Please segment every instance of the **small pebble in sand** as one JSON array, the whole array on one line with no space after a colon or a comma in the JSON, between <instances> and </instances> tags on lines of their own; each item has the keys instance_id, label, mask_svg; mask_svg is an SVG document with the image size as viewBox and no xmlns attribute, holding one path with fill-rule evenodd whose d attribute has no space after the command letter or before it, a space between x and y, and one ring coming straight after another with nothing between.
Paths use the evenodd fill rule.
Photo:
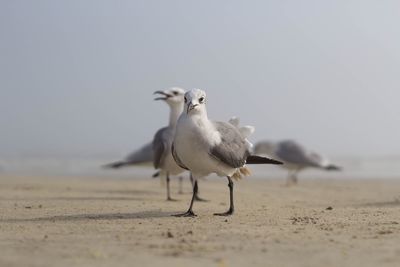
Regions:
<instances>
[{"instance_id":1,"label":"small pebble in sand","mask_svg":"<svg viewBox=\"0 0 400 267\"><path fill-rule=\"evenodd\" d=\"M333 207L330 206L325 209L327 210L333 210Z\"/></svg>"},{"instance_id":2,"label":"small pebble in sand","mask_svg":"<svg viewBox=\"0 0 400 267\"><path fill-rule=\"evenodd\" d=\"M394 233L390 230L382 230L378 232L378 234L383 235L387 234L391 234Z\"/></svg>"},{"instance_id":3,"label":"small pebble in sand","mask_svg":"<svg viewBox=\"0 0 400 267\"><path fill-rule=\"evenodd\" d=\"M168 239L169 238L173 238L174 237L172 233L168 231L167 234Z\"/></svg>"}]
</instances>

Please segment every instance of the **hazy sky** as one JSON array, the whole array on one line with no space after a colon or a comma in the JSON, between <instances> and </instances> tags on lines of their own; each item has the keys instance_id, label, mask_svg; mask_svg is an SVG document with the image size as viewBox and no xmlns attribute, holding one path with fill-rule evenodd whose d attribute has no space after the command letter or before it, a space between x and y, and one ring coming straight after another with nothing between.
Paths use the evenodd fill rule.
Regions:
<instances>
[{"instance_id":1,"label":"hazy sky","mask_svg":"<svg viewBox=\"0 0 400 267\"><path fill-rule=\"evenodd\" d=\"M207 91L209 118L226 121L232 115L240 116L244 123L256 126L256 132L251 140L292 138L328 155L377 155L400 154L400 1L296 1L161 1L87 1L24 1L0 0L0 156L21 155L123 155L151 139L156 130L167 123L167 105L153 101L152 92L172 86L180 86L187 89L197 87Z\"/></svg>"}]
</instances>

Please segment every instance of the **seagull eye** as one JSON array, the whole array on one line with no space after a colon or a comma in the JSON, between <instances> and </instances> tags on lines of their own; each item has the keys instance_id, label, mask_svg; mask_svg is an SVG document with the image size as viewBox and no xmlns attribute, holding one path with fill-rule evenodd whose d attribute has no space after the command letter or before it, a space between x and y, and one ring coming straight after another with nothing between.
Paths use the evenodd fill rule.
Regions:
<instances>
[{"instance_id":1,"label":"seagull eye","mask_svg":"<svg viewBox=\"0 0 400 267\"><path fill-rule=\"evenodd\" d=\"M173 91L173 93L175 96L179 94L179 92L175 91Z\"/></svg>"},{"instance_id":2,"label":"seagull eye","mask_svg":"<svg viewBox=\"0 0 400 267\"><path fill-rule=\"evenodd\" d=\"M204 103L205 98L204 97L200 97L199 100L200 103Z\"/></svg>"}]
</instances>

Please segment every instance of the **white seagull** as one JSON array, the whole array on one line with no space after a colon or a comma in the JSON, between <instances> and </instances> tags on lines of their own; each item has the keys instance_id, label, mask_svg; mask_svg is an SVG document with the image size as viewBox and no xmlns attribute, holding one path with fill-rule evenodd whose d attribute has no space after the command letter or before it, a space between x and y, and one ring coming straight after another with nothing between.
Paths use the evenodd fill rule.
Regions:
<instances>
[{"instance_id":1,"label":"white seagull","mask_svg":"<svg viewBox=\"0 0 400 267\"><path fill-rule=\"evenodd\" d=\"M278 159L285 164L281 166L288 170L288 174L287 185L297 184L298 180L297 174L302 170L308 168L316 168L330 171L334 171L341 170L341 167L338 166L331 163L330 160L325 157L305 148L305 147L298 143L292 140L278 141L280 142L265 141L259 142L255 145L254 150L255 155L267 155Z\"/></svg>"},{"instance_id":2,"label":"white seagull","mask_svg":"<svg viewBox=\"0 0 400 267\"><path fill-rule=\"evenodd\" d=\"M185 92L182 88L175 87L162 91L157 91L153 94L158 94L162 96L155 98L155 100L163 100L169 105L170 109L169 122L168 126L158 130L155 135L152 143L154 156L153 163L154 168L160 171L159 175L165 175L166 179L167 197L167 201L172 201L170 190L170 175L178 175L185 171L178 165L177 165L172 156L171 149L172 144L175 133L177 121L183 110L184 105L183 100Z\"/></svg>"},{"instance_id":3,"label":"white seagull","mask_svg":"<svg viewBox=\"0 0 400 267\"><path fill-rule=\"evenodd\" d=\"M214 214L214 215L225 216L232 215L234 211L233 194L233 182L231 178L237 173L250 174L245 164L280 164L282 163L268 158L250 155L249 146L246 139L238 129L232 123L218 122L210 121L207 116L206 105L206 95L204 91L197 89L193 89L185 93L185 110L179 118L176 128L175 137L173 142L172 151L175 160L181 167L190 171L194 177L193 194L189 208L186 213L175 215L189 217L196 216L192 210L195 193L197 192L197 180L210 174L215 172L219 177L226 176L228 180L228 185L230 192L230 206L227 212Z\"/></svg>"}]
</instances>

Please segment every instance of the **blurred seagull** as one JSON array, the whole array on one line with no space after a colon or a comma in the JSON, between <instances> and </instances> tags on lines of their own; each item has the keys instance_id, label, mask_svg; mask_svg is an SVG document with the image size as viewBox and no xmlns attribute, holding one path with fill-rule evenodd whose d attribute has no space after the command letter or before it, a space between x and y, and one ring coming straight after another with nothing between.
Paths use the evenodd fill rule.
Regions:
<instances>
[{"instance_id":1,"label":"blurred seagull","mask_svg":"<svg viewBox=\"0 0 400 267\"><path fill-rule=\"evenodd\" d=\"M255 145L254 150L255 155L266 155L277 158L285 164L281 166L288 170L288 174L287 185L297 184L298 180L297 176L300 171L307 168L315 168L322 169L330 171L338 171L342 168L333 164L326 158L312 151L308 150L297 142L290 140L285 140L280 142L264 141L260 142Z\"/></svg>"},{"instance_id":2,"label":"blurred seagull","mask_svg":"<svg viewBox=\"0 0 400 267\"><path fill-rule=\"evenodd\" d=\"M232 215L234 211L233 194L233 182L231 178L239 172L244 175L250 174L245 164L280 164L282 163L268 158L250 155L249 146L246 139L234 125L230 123L210 121L207 116L206 105L206 95L204 91L196 89L187 92L184 99L185 105L184 111L178 121L172 148L173 157L179 166L192 172L194 178L193 195L188 211L186 213L175 215L176 216L192 217L197 215L193 213L192 209L195 193L198 191L197 180L210 174L215 173L219 176L226 176L228 180L228 185L230 192L230 206L227 212L214 214L214 215L225 216Z\"/></svg>"},{"instance_id":3,"label":"blurred seagull","mask_svg":"<svg viewBox=\"0 0 400 267\"><path fill-rule=\"evenodd\" d=\"M179 175L185 170L177 165L172 156L171 147L175 133L176 126L178 118L183 110L183 100L185 92L182 88L175 87L162 91L156 91L154 94L162 95L154 100L163 100L170 106L169 124L168 126L160 129L155 134L152 144L154 156L153 159L153 166L160 171L159 175L165 175L166 179L167 197L167 201L172 201L170 190L170 175Z\"/></svg>"}]
</instances>

